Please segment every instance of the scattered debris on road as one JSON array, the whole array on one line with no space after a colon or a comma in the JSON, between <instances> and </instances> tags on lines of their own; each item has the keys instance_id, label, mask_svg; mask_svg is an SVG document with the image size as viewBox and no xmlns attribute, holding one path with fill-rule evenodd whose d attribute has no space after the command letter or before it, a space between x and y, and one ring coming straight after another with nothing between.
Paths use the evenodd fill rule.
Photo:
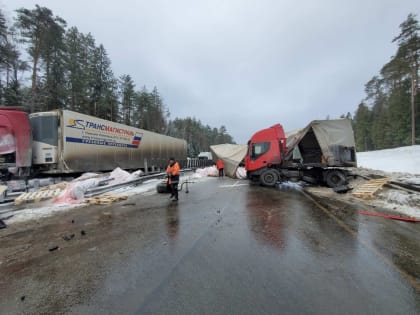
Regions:
<instances>
[{"instance_id":1,"label":"scattered debris on road","mask_svg":"<svg viewBox=\"0 0 420 315\"><path fill-rule=\"evenodd\" d=\"M36 203L45 200L54 198L60 195L62 191L60 188L55 188L57 189L41 190L42 191L24 193L15 199L15 205L19 205L26 202L34 202Z\"/></svg>"},{"instance_id":2,"label":"scattered debris on road","mask_svg":"<svg viewBox=\"0 0 420 315\"><path fill-rule=\"evenodd\" d=\"M51 247L50 246L48 250L51 252L59 249L59 246L55 245Z\"/></svg>"},{"instance_id":3,"label":"scattered debris on road","mask_svg":"<svg viewBox=\"0 0 420 315\"><path fill-rule=\"evenodd\" d=\"M379 179L372 179L358 187L356 189L352 194L352 196L363 199L374 199L376 195L374 195L378 190L382 189L384 185L392 181L391 180L390 178L381 178Z\"/></svg>"},{"instance_id":4,"label":"scattered debris on road","mask_svg":"<svg viewBox=\"0 0 420 315\"><path fill-rule=\"evenodd\" d=\"M116 201L126 200L129 197L126 195L106 193L93 197L84 199L84 202L90 204L104 205L108 205Z\"/></svg>"},{"instance_id":5,"label":"scattered debris on road","mask_svg":"<svg viewBox=\"0 0 420 315\"><path fill-rule=\"evenodd\" d=\"M64 235L62 238L64 239L62 240L69 241L75 237L75 234L71 234L69 235Z\"/></svg>"}]
</instances>

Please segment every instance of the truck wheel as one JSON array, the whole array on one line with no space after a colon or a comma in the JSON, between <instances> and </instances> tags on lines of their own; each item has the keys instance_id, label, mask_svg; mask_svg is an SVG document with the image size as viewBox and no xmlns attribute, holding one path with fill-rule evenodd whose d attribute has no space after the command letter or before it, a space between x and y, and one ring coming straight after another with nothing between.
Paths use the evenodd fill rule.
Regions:
<instances>
[{"instance_id":1,"label":"truck wheel","mask_svg":"<svg viewBox=\"0 0 420 315\"><path fill-rule=\"evenodd\" d=\"M159 183L156 187L158 193L168 193L169 191L168 187L167 182L163 182Z\"/></svg>"},{"instance_id":2,"label":"truck wheel","mask_svg":"<svg viewBox=\"0 0 420 315\"><path fill-rule=\"evenodd\" d=\"M272 169L271 169L264 171L260 176L260 181L262 185L271 187L275 185L278 181L279 179L279 173Z\"/></svg>"},{"instance_id":3,"label":"truck wheel","mask_svg":"<svg viewBox=\"0 0 420 315\"><path fill-rule=\"evenodd\" d=\"M344 173L340 170L329 170L326 174L326 182L328 186L332 188L336 187L341 186L347 183L346 177Z\"/></svg>"}]
</instances>

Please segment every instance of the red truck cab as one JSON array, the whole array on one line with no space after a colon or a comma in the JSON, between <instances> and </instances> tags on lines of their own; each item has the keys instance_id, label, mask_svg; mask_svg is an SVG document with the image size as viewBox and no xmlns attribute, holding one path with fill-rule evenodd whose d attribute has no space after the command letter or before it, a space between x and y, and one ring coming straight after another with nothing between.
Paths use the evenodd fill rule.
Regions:
<instances>
[{"instance_id":1,"label":"red truck cab","mask_svg":"<svg viewBox=\"0 0 420 315\"><path fill-rule=\"evenodd\" d=\"M257 178L263 180L267 180L275 183L278 179L278 173L270 170L278 167L282 163L283 157L286 152L286 137L283 128L279 123L273 126L256 132L251 138L248 143L248 151L245 160L245 165L249 179ZM265 175L260 178L263 173Z\"/></svg>"},{"instance_id":2,"label":"red truck cab","mask_svg":"<svg viewBox=\"0 0 420 315\"><path fill-rule=\"evenodd\" d=\"M32 161L32 153L31 130L28 115L23 111L9 107L0 107L0 170L2 174L6 174L10 172L18 175L22 172L26 172L30 168Z\"/></svg>"},{"instance_id":3,"label":"red truck cab","mask_svg":"<svg viewBox=\"0 0 420 315\"><path fill-rule=\"evenodd\" d=\"M348 173L347 167L353 167L357 165L356 160L354 134L350 119L336 119L334 120L314 120L306 127L289 134L287 140L282 126L278 124L266 129L260 130L253 135L248 143L248 150L245 160L245 164L248 179L266 186L274 186L279 182L286 180L295 181L302 181L312 184L323 184L336 189L346 189Z\"/></svg>"}]
</instances>

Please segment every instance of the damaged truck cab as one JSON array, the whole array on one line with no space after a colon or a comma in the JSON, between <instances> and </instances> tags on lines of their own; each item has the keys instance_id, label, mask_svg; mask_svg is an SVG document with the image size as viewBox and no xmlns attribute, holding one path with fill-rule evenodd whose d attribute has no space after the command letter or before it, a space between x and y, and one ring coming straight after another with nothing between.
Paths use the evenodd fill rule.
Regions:
<instances>
[{"instance_id":1,"label":"damaged truck cab","mask_svg":"<svg viewBox=\"0 0 420 315\"><path fill-rule=\"evenodd\" d=\"M0 113L0 172L3 174L9 174L24 175L29 173L32 161L32 154L31 129L29 120L27 114L18 108L8 107L2 107Z\"/></svg>"},{"instance_id":2,"label":"damaged truck cab","mask_svg":"<svg viewBox=\"0 0 420 315\"><path fill-rule=\"evenodd\" d=\"M269 128L261 130L255 133L248 142L248 150L245 159L245 165L248 178L254 181L260 181L260 183L266 186L273 186L276 182L280 180L280 174L279 169L281 168L286 149L286 139L283 128L279 123Z\"/></svg>"},{"instance_id":3,"label":"damaged truck cab","mask_svg":"<svg viewBox=\"0 0 420 315\"><path fill-rule=\"evenodd\" d=\"M296 181L300 180L315 184L324 184L333 188L346 185L348 172L345 167L356 167L355 142L351 121L347 119L338 119L336 120L319 120L311 122L306 128L293 132L285 134L282 126L278 124L266 129L261 130L255 133L248 142L248 151L244 161L248 178L265 186L273 186L278 182L286 180Z\"/></svg>"}]
</instances>

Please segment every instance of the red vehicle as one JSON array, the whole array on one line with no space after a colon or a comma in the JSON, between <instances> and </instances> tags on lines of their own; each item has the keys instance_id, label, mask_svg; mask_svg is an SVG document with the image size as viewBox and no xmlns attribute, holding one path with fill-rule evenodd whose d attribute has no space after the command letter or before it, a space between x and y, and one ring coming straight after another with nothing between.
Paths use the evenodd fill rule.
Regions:
<instances>
[{"instance_id":1,"label":"red vehicle","mask_svg":"<svg viewBox=\"0 0 420 315\"><path fill-rule=\"evenodd\" d=\"M24 112L12 107L4 107L0 109L0 172L3 173L10 171L19 175L28 174L30 168L32 164L32 143L31 130L28 115Z\"/></svg>"},{"instance_id":2,"label":"red vehicle","mask_svg":"<svg viewBox=\"0 0 420 315\"><path fill-rule=\"evenodd\" d=\"M301 180L311 183L321 183L331 187L338 187L347 184L348 171L342 167L356 167L355 144L351 121L347 119L338 120L320 120L311 122L306 128L290 134L286 137L282 126L277 124L269 128L258 131L251 138L248 143L248 151L244 161L248 178L265 186L273 186L278 182L286 180L296 181Z\"/></svg>"}]
</instances>

